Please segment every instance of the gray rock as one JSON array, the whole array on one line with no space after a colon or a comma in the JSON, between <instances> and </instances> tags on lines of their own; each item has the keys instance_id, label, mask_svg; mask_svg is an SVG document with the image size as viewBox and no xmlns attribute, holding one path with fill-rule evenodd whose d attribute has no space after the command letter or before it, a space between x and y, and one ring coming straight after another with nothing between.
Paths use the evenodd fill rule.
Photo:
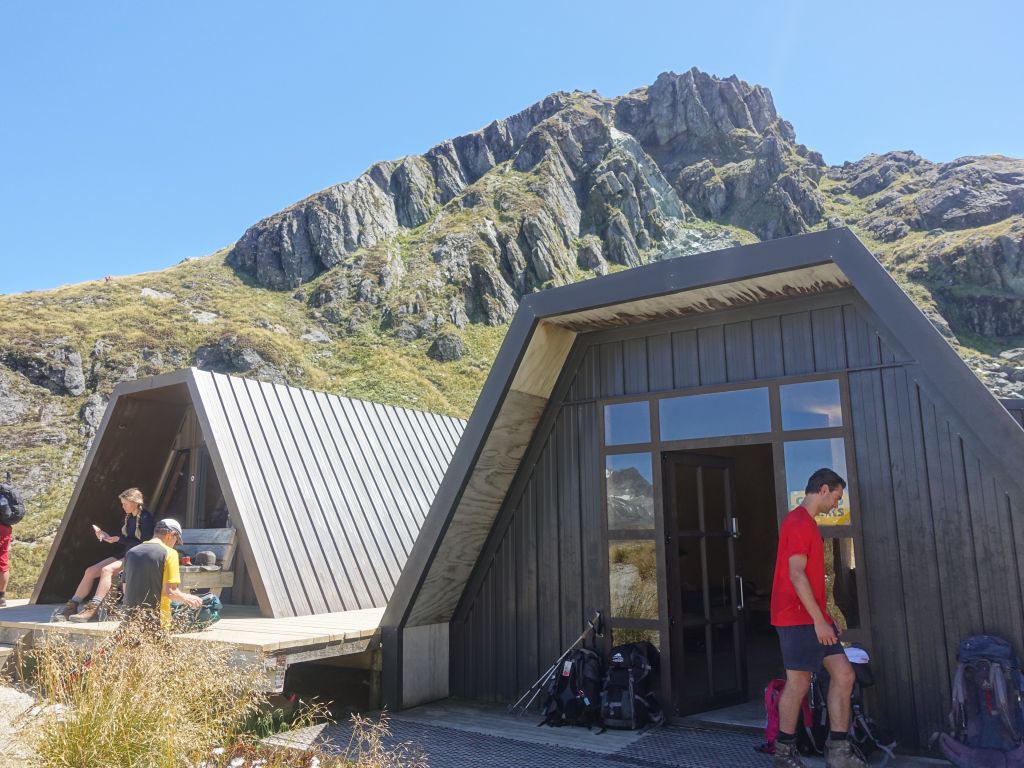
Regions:
<instances>
[{"instance_id":1,"label":"gray rock","mask_svg":"<svg viewBox=\"0 0 1024 768\"><path fill-rule=\"evenodd\" d=\"M1016 348L1002 351L998 356L1002 359L1010 361L1024 361L1024 348Z\"/></svg>"},{"instance_id":2,"label":"gray rock","mask_svg":"<svg viewBox=\"0 0 1024 768\"><path fill-rule=\"evenodd\" d=\"M86 384L81 355L70 347L62 346L59 339L54 344L36 352L26 352L10 351L0 353L0 361L9 368L25 375L32 383L43 387L56 394L78 396L85 392Z\"/></svg>"},{"instance_id":3,"label":"gray rock","mask_svg":"<svg viewBox=\"0 0 1024 768\"><path fill-rule=\"evenodd\" d=\"M301 335L301 340L313 343L329 343L331 340L329 336L321 329L317 328Z\"/></svg>"},{"instance_id":4,"label":"gray rock","mask_svg":"<svg viewBox=\"0 0 1024 768\"><path fill-rule=\"evenodd\" d=\"M140 350L141 359L145 362L156 368L162 368L163 364L163 357L161 351L145 347Z\"/></svg>"},{"instance_id":5,"label":"gray rock","mask_svg":"<svg viewBox=\"0 0 1024 768\"><path fill-rule=\"evenodd\" d=\"M92 393L79 410L79 418L82 423L80 429L81 434L87 438L93 437L96 433L101 422L106 406L106 401L97 393Z\"/></svg>"},{"instance_id":6,"label":"gray rock","mask_svg":"<svg viewBox=\"0 0 1024 768\"><path fill-rule=\"evenodd\" d=\"M215 323L219 318L219 316L213 312L193 310L190 314L196 322L201 325L209 325Z\"/></svg>"},{"instance_id":7,"label":"gray rock","mask_svg":"<svg viewBox=\"0 0 1024 768\"><path fill-rule=\"evenodd\" d=\"M30 401L13 391L10 380L5 374L0 373L0 425L8 426L20 423L24 415L30 407Z\"/></svg>"},{"instance_id":8,"label":"gray rock","mask_svg":"<svg viewBox=\"0 0 1024 768\"><path fill-rule=\"evenodd\" d=\"M192 363L195 367L213 372L246 374L276 383L287 384L287 379L283 372L266 360L255 350L250 347L240 345L236 336L228 336L216 343L200 346L194 352Z\"/></svg>"},{"instance_id":9,"label":"gray rock","mask_svg":"<svg viewBox=\"0 0 1024 768\"><path fill-rule=\"evenodd\" d=\"M395 336L400 339L407 341L412 341L420 337L422 331L417 326L407 322L403 322L395 332Z\"/></svg>"},{"instance_id":10,"label":"gray rock","mask_svg":"<svg viewBox=\"0 0 1024 768\"><path fill-rule=\"evenodd\" d=\"M466 348L464 342L458 335L452 334L443 334L435 338L428 350L427 355L433 359L442 362L451 362L462 358L466 352Z\"/></svg>"},{"instance_id":11,"label":"gray rock","mask_svg":"<svg viewBox=\"0 0 1024 768\"><path fill-rule=\"evenodd\" d=\"M175 298L172 293L163 292L146 287L145 287L140 291L140 296L143 298L161 301L169 300Z\"/></svg>"}]
</instances>

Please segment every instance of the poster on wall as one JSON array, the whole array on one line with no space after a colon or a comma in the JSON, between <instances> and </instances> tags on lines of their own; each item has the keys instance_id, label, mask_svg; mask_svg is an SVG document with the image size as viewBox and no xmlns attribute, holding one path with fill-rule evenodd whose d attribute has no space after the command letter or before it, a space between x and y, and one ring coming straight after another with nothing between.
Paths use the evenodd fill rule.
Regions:
<instances>
[{"instance_id":1,"label":"poster on wall","mask_svg":"<svg viewBox=\"0 0 1024 768\"><path fill-rule=\"evenodd\" d=\"M815 516L816 523L821 526L836 526L849 525L851 522L850 510L847 497L845 495L840 501L836 508L824 514ZM803 490L790 492L790 509L794 508L800 504L805 494Z\"/></svg>"}]
</instances>

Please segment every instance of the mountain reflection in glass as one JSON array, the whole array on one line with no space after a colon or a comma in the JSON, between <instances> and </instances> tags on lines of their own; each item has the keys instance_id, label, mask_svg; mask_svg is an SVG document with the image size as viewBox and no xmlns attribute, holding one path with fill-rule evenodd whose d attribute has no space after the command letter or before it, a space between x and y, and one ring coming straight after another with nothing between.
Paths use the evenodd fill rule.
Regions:
<instances>
[{"instance_id":1,"label":"mountain reflection in glass","mask_svg":"<svg viewBox=\"0 0 1024 768\"><path fill-rule=\"evenodd\" d=\"M813 429L842 426L842 418L839 383L836 379L817 381L780 386L780 395L783 430Z\"/></svg>"},{"instance_id":2,"label":"mountain reflection in glass","mask_svg":"<svg viewBox=\"0 0 1024 768\"><path fill-rule=\"evenodd\" d=\"M652 462L651 453L640 453L622 454L606 456L606 482L608 525L608 530L638 530L653 529L655 525Z\"/></svg>"}]
</instances>

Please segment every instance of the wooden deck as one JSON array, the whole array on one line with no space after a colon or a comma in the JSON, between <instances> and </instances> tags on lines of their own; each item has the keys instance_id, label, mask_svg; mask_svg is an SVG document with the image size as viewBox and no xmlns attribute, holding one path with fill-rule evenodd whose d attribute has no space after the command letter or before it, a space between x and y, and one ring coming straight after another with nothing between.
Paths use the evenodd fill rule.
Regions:
<instances>
[{"instance_id":1,"label":"wooden deck","mask_svg":"<svg viewBox=\"0 0 1024 768\"><path fill-rule=\"evenodd\" d=\"M310 661L319 661L360 654L372 655L379 645L379 625L384 609L370 609L277 619L261 617L255 608L229 605L224 607L221 620L206 630L179 635L200 642L214 642L232 646L240 657L262 662L267 670L268 688L279 691L283 685L285 670L292 664ZM0 645L31 644L38 634L59 633L70 635L82 641L105 636L115 629L117 622L106 622L78 624L66 622L50 623L49 619L58 605L31 605L24 601L9 601L9 606L0 610Z\"/></svg>"}]
</instances>

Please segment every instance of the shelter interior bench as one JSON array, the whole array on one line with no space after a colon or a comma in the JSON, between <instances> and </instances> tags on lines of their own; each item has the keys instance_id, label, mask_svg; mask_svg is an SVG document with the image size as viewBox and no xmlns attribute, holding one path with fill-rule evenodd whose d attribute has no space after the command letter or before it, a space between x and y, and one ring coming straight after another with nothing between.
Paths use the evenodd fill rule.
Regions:
<instances>
[{"instance_id":1,"label":"shelter interior bench","mask_svg":"<svg viewBox=\"0 0 1024 768\"><path fill-rule=\"evenodd\" d=\"M196 554L203 551L212 551L216 556L220 569L213 571L198 569L199 570L181 570L181 590L208 589L219 597L223 588L232 587L234 582L233 561L237 543L236 528L187 528L182 530L182 543L178 548L195 561Z\"/></svg>"}]
</instances>

